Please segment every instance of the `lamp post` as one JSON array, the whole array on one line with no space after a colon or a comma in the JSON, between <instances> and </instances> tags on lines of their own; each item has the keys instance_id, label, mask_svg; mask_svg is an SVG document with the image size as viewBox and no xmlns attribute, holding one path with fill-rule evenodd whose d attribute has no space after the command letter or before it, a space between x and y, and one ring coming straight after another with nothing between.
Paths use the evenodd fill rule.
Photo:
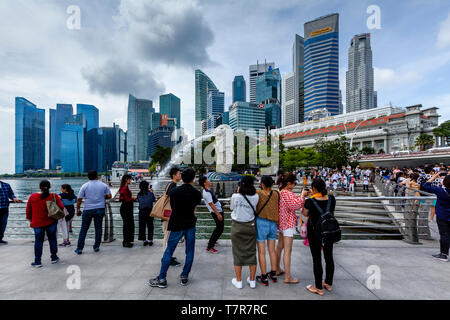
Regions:
<instances>
[{"instance_id":1,"label":"lamp post","mask_svg":"<svg viewBox=\"0 0 450 320\"><path fill-rule=\"evenodd\" d=\"M365 120L362 121L357 125L352 133L351 139L350 142L350 149L352 149L353 143L353 139L356 134L356 132L359 127ZM345 132L346 130L346 136L348 133L347 128L347 124L344 124Z\"/></svg>"}]
</instances>

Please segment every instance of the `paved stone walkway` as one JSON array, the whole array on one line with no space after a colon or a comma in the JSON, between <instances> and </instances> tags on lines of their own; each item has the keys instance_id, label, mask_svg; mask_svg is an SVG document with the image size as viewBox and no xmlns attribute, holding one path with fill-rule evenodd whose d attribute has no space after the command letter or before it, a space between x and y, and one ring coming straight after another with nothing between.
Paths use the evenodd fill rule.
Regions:
<instances>
[{"instance_id":1,"label":"paved stone walkway","mask_svg":"<svg viewBox=\"0 0 450 320\"><path fill-rule=\"evenodd\" d=\"M438 245L437 241L423 241L423 245L410 245L402 241L388 240L347 240L335 246L335 279L332 292L322 297L308 293L304 286L313 283L312 259L308 248L299 241L294 243L292 262L293 275L301 279L298 285L286 285L280 281L267 287L258 284L256 289L251 289L245 282L242 290L237 289L230 283L234 273L232 262L231 243L225 240L219 248L220 254L212 255L205 252L206 240L197 240L196 254L189 285L185 287L180 286L178 278L182 267L170 267L168 274L168 289L151 288L147 284L148 279L158 274L162 252L162 243L158 240L153 247L144 247L137 245L131 249L123 248L118 241L101 246L101 253L94 253L91 246L86 247L83 255L78 256L73 253L74 247L59 249L60 263L54 265L50 264L48 244L44 246L43 269L34 269L30 267L33 257L33 243L29 240L11 240L9 245L0 246L0 299L179 299L195 300L200 299L249 299L253 300L270 299L450 299L450 264L432 259L430 255L437 252ZM80 266L81 274L81 290L68 290L66 283L70 275L66 271L70 265ZM373 265L379 266L381 273L380 289L370 289L366 286L369 275L366 270ZM177 248L175 255L184 263L184 244ZM243 280L248 276L248 268L245 268Z\"/></svg>"}]
</instances>

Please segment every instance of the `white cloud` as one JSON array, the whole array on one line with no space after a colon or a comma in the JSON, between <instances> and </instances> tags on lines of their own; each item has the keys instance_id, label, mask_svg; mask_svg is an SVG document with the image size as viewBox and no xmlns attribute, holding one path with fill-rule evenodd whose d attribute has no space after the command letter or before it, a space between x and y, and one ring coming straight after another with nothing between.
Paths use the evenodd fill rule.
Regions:
<instances>
[{"instance_id":1,"label":"white cloud","mask_svg":"<svg viewBox=\"0 0 450 320\"><path fill-rule=\"evenodd\" d=\"M437 47L441 49L446 48L450 46L450 12L447 18L447 19L443 21L440 25L440 29L438 34Z\"/></svg>"},{"instance_id":2,"label":"white cloud","mask_svg":"<svg viewBox=\"0 0 450 320\"><path fill-rule=\"evenodd\" d=\"M374 80L375 90L387 88L391 88L393 86L403 85L420 80L422 76L416 72L412 71L408 71L396 70L388 68L380 68L374 67Z\"/></svg>"},{"instance_id":3,"label":"white cloud","mask_svg":"<svg viewBox=\"0 0 450 320\"><path fill-rule=\"evenodd\" d=\"M438 113L441 115L440 122L441 123L450 120L450 93L447 93L433 97L429 99L425 99L424 104L425 106L430 107L438 107L439 109Z\"/></svg>"}]
</instances>

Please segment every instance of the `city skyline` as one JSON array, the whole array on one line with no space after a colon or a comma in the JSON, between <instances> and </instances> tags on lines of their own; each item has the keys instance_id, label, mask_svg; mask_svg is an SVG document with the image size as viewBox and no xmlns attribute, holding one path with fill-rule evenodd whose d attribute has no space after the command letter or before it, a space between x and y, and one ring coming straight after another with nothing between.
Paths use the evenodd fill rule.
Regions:
<instances>
[{"instance_id":1,"label":"city skyline","mask_svg":"<svg viewBox=\"0 0 450 320\"><path fill-rule=\"evenodd\" d=\"M164 23L178 30L187 27L202 31L203 37L187 40L194 43L177 53L163 54L168 48L158 44L148 58L127 56L128 44L136 44L142 35L138 32L141 20L136 19L136 11L151 16L151 9L160 4L135 1L133 5L112 1L107 4L92 4L87 1L78 1L83 16L80 30L68 30L66 26L68 1L43 1L39 4L2 1L1 33L7 45L0 46L0 55L5 62L1 69L4 76L0 83L0 129L5 141L14 141L14 131L10 128L14 120L14 98L21 95L42 108L55 108L56 104L68 101L80 101L93 104L100 109L100 126L109 126L114 122L126 129L126 113L128 93L153 101L155 107L158 96L171 91L182 100L181 112L182 126L194 137L193 117L195 104L192 76L194 68L201 68L225 94L225 105L231 105L232 81L236 74L243 74L248 86L248 67L257 61L274 61L283 76L292 71L292 39L295 34L303 35L303 23L333 12L340 14L339 57L340 88L345 96L345 73L347 66L349 41L355 34L371 33L375 79L375 88L378 92L378 105L383 106L392 101L393 105L402 106L420 103L441 108L442 121L450 119L449 63L450 59L450 5L445 1L405 3L380 2L381 16L381 29L369 30L366 25L369 15L365 12L371 1L333 1L262 3L251 16L224 28L227 17L236 15L241 18L246 7L254 6L253 1L213 3L204 1L185 1L179 9L172 12L165 7L161 7L164 17ZM0 168L5 172L14 172L14 146L8 144L1 154ZM118 27L113 16L130 26L128 32ZM124 35L122 46L114 42L113 35ZM11 29L18 16L26 17L21 25ZM183 46L184 42L178 37L170 44ZM48 140L49 116L46 115L46 146ZM145 55L151 46L147 42L140 52ZM34 31L33 38L23 37L30 30ZM265 18L266 24L262 26L254 21ZM409 33L411 24L419 31ZM117 59L105 47L117 52ZM132 62L135 57L144 67ZM148 30L155 26L148 22ZM122 79L119 84L113 80ZM401 12L401 20L396 17ZM427 16L435 16L431 21ZM401 35L402 41L396 41ZM272 43L267 45L268 38Z\"/></svg>"}]
</instances>

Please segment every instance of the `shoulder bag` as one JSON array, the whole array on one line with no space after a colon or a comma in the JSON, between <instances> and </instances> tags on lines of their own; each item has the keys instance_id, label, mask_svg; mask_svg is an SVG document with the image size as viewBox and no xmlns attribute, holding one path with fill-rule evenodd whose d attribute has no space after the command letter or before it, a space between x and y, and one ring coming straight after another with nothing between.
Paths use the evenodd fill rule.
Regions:
<instances>
[{"instance_id":1,"label":"shoulder bag","mask_svg":"<svg viewBox=\"0 0 450 320\"><path fill-rule=\"evenodd\" d=\"M170 198L167 193L168 187L169 189L170 183L169 186L168 184L164 193L157 201L153 207L153 208L150 214L151 217L158 218L165 221L169 220L171 215L172 211L170 203Z\"/></svg>"},{"instance_id":2,"label":"shoulder bag","mask_svg":"<svg viewBox=\"0 0 450 320\"><path fill-rule=\"evenodd\" d=\"M47 201L46 204L48 213L48 217L52 219L57 220L61 219L65 217L65 214L63 210L57 205L55 197L55 194L52 195L52 199L51 201Z\"/></svg>"}]
</instances>

